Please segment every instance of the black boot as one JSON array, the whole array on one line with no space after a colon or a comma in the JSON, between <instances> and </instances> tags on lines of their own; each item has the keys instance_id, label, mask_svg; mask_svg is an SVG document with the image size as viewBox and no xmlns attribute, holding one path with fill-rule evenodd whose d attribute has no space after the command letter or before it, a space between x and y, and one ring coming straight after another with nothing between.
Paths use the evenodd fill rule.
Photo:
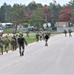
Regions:
<instances>
[{"instance_id":1,"label":"black boot","mask_svg":"<svg viewBox=\"0 0 74 75\"><path fill-rule=\"evenodd\" d=\"M24 52L22 52L22 56L24 56Z\"/></svg>"}]
</instances>

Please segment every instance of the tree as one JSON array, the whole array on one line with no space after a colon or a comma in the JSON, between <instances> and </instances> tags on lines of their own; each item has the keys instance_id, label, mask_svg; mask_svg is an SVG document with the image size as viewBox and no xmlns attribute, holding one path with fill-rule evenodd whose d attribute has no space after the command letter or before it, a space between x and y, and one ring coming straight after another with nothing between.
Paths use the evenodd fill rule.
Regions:
<instances>
[{"instance_id":1,"label":"tree","mask_svg":"<svg viewBox=\"0 0 74 75\"><path fill-rule=\"evenodd\" d=\"M45 4L43 8L42 7L42 11L44 15L45 22L49 22L49 21L51 17L51 11L48 6L48 5Z\"/></svg>"},{"instance_id":2,"label":"tree","mask_svg":"<svg viewBox=\"0 0 74 75\"><path fill-rule=\"evenodd\" d=\"M17 25L21 23L21 24L25 22L26 20L25 12L22 5L14 4L13 8L12 9L10 20L11 21L15 23L16 29L17 31Z\"/></svg>"},{"instance_id":3,"label":"tree","mask_svg":"<svg viewBox=\"0 0 74 75\"><path fill-rule=\"evenodd\" d=\"M72 9L71 15L70 22L74 24L74 9Z\"/></svg>"},{"instance_id":4,"label":"tree","mask_svg":"<svg viewBox=\"0 0 74 75\"><path fill-rule=\"evenodd\" d=\"M68 6L72 9L74 9L74 0L70 0L67 5Z\"/></svg>"},{"instance_id":5,"label":"tree","mask_svg":"<svg viewBox=\"0 0 74 75\"><path fill-rule=\"evenodd\" d=\"M61 21L68 22L70 21L71 14L71 10L70 7L66 6L65 6L63 10L61 10L61 15L59 17Z\"/></svg>"},{"instance_id":6,"label":"tree","mask_svg":"<svg viewBox=\"0 0 74 75\"><path fill-rule=\"evenodd\" d=\"M74 0L70 0L68 4L67 4L71 9L71 13L70 22L74 24Z\"/></svg>"},{"instance_id":7,"label":"tree","mask_svg":"<svg viewBox=\"0 0 74 75\"><path fill-rule=\"evenodd\" d=\"M36 10L37 6L38 5L34 2L36 1L33 1L29 3L27 7L27 9L34 10Z\"/></svg>"},{"instance_id":8,"label":"tree","mask_svg":"<svg viewBox=\"0 0 74 75\"><path fill-rule=\"evenodd\" d=\"M10 13L12 8L11 6L6 4L5 2L1 7L0 12L0 18L1 22L8 22L8 18L10 17Z\"/></svg>"},{"instance_id":9,"label":"tree","mask_svg":"<svg viewBox=\"0 0 74 75\"><path fill-rule=\"evenodd\" d=\"M35 9L37 10L33 10L31 17L31 21L36 27L41 27L41 24L40 24L43 20L43 14L40 8ZM33 23L33 22L34 22L35 23Z\"/></svg>"},{"instance_id":10,"label":"tree","mask_svg":"<svg viewBox=\"0 0 74 75\"><path fill-rule=\"evenodd\" d=\"M60 4L56 4L58 3L54 0L53 3L51 1L50 5L49 3L51 12L51 16L50 23L51 21L51 26L54 27L55 23L59 21L59 16L60 12L59 12L62 8Z\"/></svg>"}]
</instances>

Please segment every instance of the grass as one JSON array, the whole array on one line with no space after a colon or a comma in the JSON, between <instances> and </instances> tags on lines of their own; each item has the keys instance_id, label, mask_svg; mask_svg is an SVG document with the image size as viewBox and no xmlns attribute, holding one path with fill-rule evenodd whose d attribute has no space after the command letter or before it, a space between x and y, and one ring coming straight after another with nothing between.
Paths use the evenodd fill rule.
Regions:
<instances>
[{"instance_id":1,"label":"grass","mask_svg":"<svg viewBox=\"0 0 74 75\"><path fill-rule=\"evenodd\" d=\"M36 40L36 38L34 37L26 37L26 40L28 44L31 43L35 42Z\"/></svg>"}]
</instances>

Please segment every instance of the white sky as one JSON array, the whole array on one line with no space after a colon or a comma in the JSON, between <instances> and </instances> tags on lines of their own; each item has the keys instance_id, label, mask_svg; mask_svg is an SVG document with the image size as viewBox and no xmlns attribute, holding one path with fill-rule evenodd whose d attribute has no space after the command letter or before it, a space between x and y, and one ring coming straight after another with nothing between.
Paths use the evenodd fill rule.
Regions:
<instances>
[{"instance_id":1,"label":"white sky","mask_svg":"<svg viewBox=\"0 0 74 75\"><path fill-rule=\"evenodd\" d=\"M40 3L44 5L45 4L49 5L50 2L53 2L53 0L0 0L0 6L4 5L2 4L6 2L8 4L13 5L15 3L28 5L31 1L35 1L36 3ZM55 1L61 5L68 3L68 2L72 0L57 0Z\"/></svg>"}]
</instances>

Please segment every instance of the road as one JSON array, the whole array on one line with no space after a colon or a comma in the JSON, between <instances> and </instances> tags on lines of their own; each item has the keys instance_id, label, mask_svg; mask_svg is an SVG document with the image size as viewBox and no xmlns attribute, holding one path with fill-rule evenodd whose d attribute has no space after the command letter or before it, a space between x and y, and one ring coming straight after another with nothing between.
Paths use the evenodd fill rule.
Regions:
<instances>
[{"instance_id":1,"label":"road","mask_svg":"<svg viewBox=\"0 0 74 75\"><path fill-rule=\"evenodd\" d=\"M8 75L13 74L74 74L74 34L72 34L72 37L66 36L68 37L64 37L64 34L62 34L54 36L49 39L48 44L49 44L48 47L46 47L44 46L45 42L43 41L36 42L28 45L25 49L25 55L21 57L20 56L18 50L12 52L11 50L9 53L5 53L4 55L0 55L0 75L5 74L10 74Z\"/></svg>"}]
</instances>

